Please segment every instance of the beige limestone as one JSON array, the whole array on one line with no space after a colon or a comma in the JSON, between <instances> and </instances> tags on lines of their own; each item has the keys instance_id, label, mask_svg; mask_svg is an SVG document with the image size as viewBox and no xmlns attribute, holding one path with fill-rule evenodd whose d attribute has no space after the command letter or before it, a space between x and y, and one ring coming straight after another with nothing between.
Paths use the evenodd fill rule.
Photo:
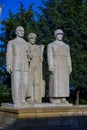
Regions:
<instances>
[{"instance_id":1,"label":"beige limestone","mask_svg":"<svg viewBox=\"0 0 87 130\"><path fill-rule=\"evenodd\" d=\"M43 79L42 70L43 55L44 45L37 45L35 44L36 38L37 37L35 33L29 33L28 38L28 42L29 40L28 45L27 56L29 60L28 59L29 63L29 80L28 93L28 97L30 97L30 99L28 99L28 102L33 103L41 103L42 101L42 97L44 97L45 93L45 83Z\"/></svg>"},{"instance_id":2,"label":"beige limestone","mask_svg":"<svg viewBox=\"0 0 87 130\"><path fill-rule=\"evenodd\" d=\"M64 103L68 104L68 103L65 98L69 96L69 74L70 74L72 70L71 59L70 54L70 50L69 45L65 44L62 40L63 36L63 31L60 29L59 29L54 32L56 40L49 44L48 47L47 51L48 59L48 65L50 73L49 88L49 93L50 101L53 103Z\"/></svg>"},{"instance_id":3,"label":"beige limestone","mask_svg":"<svg viewBox=\"0 0 87 130\"><path fill-rule=\"evenodd\" d=\"M18 107L22 104L27 104L27 101L26 103L25 99L27 95L28 85L28 77L29 73L28 70L29 72L28 66L28 62L26 54L27 42L23 39L24 33L24 28L22 26L18 26L16 29L16 33L17 37L14 39L9 41L7 45L6 61L7 71L7 72L11 74L11 80L12 94L13 102L16 107Z\"/></svg>"}]
</instances>

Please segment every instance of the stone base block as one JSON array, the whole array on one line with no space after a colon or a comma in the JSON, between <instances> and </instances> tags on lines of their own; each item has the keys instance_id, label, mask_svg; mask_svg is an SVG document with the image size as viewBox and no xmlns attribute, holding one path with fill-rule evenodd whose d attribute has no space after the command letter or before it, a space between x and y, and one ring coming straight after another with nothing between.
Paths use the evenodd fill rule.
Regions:
<instances>
[{"instance_id":1,"label":"stone base block","mask_svg":"<svg viewBox=\"0 0 87 130\"><path fill-rule=\"evenodd\" d=\"M13 105L15 104L7 103L2 103L1 105L2 107L11 108L17 108L15 109L24 108L48 108L61 107L69 107L73 106L73 105L69 103L70 104L60 103L56 104L58 103L54 104L56 103L33 103L25 105L26 104L17 106Z\"/></svg>"},{"instance_id":2,"label":"stone base block","mask_svg":"<svg viewBox=\"0 0 87 130\"><path fill-rule=\"evenodd\" d=\"M78 130L81 130L80 127L85 130L87 130L84 128L87 128L87 107L86 105L83 105L79 106L71 106L65 107L67 106L58 107L54 106L56 107L38 107L20 108L16 108L4 107L0 107L0 124L4 124L5 125L9 127L7 128L11 128L11 130L24 130L28 129L33 130L44 130L42 129L51 130L63 130L67 128L67 130L77 130L74 128L78 127ZM5 130L10 130L10 129L5 128L7 129ZM56 129L53 129L54 128ZM71 128L73 129L70 129Z\"/></svg>"}]
</instances>

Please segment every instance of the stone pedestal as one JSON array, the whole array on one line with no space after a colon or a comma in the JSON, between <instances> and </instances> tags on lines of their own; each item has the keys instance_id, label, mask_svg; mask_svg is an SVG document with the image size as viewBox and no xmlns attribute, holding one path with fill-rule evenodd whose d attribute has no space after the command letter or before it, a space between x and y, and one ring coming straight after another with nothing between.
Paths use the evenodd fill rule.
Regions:
<instances>
[{"instance_id":1,"label":"stone pedestal","mask_svg":"<svg viewBox=\"0 0 87 130\"><path fill-rule=\"evenodd\" d=\"M55 107L40 107L18 108L20 109L14 108L4 107L0 107L0 124L4 124L6 126L6 130L27 130L44 130L42 129L49 130L63 130L67 128L67 130L77 130L78 127L78 130L84 129L85 130L87 129L87 107L86 105L82 105L80 106L69 106Z\"/></svg>"}]
</instances>

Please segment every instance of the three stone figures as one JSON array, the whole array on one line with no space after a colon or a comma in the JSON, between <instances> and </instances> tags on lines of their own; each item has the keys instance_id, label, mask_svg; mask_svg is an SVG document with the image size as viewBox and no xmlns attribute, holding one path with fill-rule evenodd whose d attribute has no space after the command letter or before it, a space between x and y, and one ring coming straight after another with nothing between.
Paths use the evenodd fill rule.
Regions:
<instances>
[{"instance_id":1,"label":"three stone figures","mask_svg":"<svg viewBox=\"0 0 87 130\"><path fill-rule=\"evenodd\" d=\"M8 71L11 75L11 80L12 94L13 102L15 107L18 107L24 104L25 105L27 105L33 103L41 103L42 101L42 97L46 96L45 95L45 82L43 79L42 69L43 57L44 45L36 45L35 43L37 36L35 33L29 33L28 38L28 42L27 42L23 39L24 33L24 29L22 26L18 26L16 29L16 33L17 37L14 39L8 42L7 47L6 59L7 73ZM54 32L56 39L56 40L48 45L47 53L48 57L48 64L50 73L49 88L49 92L50 102L53 103L68 103L65 98L69 96L69 75L71 72L72 71L70 53L69 46L65 44L62 40L63 35L63 31L59 29Z\"/></svg>"}]
</instances>

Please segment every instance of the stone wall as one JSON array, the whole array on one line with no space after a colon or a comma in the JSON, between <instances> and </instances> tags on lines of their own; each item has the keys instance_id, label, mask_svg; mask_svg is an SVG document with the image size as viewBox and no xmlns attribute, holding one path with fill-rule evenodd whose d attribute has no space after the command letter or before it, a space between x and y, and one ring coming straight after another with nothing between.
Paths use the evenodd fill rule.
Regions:
<instances>
[{"instance_id":1,"label":"stone wall","mask_svg":"<svg viewBox=\"0 0 87 130\"><path fill-rule=\"evenodd\" d=\"M3 130L87 130L87 115L86 117L84 116L75 116L77 117L73 116L75 117L62 117L50 118L46 118L30 119L24 119L16 120L13 124L6 127L5 126Z\"/></svg>"}]
</instances>

